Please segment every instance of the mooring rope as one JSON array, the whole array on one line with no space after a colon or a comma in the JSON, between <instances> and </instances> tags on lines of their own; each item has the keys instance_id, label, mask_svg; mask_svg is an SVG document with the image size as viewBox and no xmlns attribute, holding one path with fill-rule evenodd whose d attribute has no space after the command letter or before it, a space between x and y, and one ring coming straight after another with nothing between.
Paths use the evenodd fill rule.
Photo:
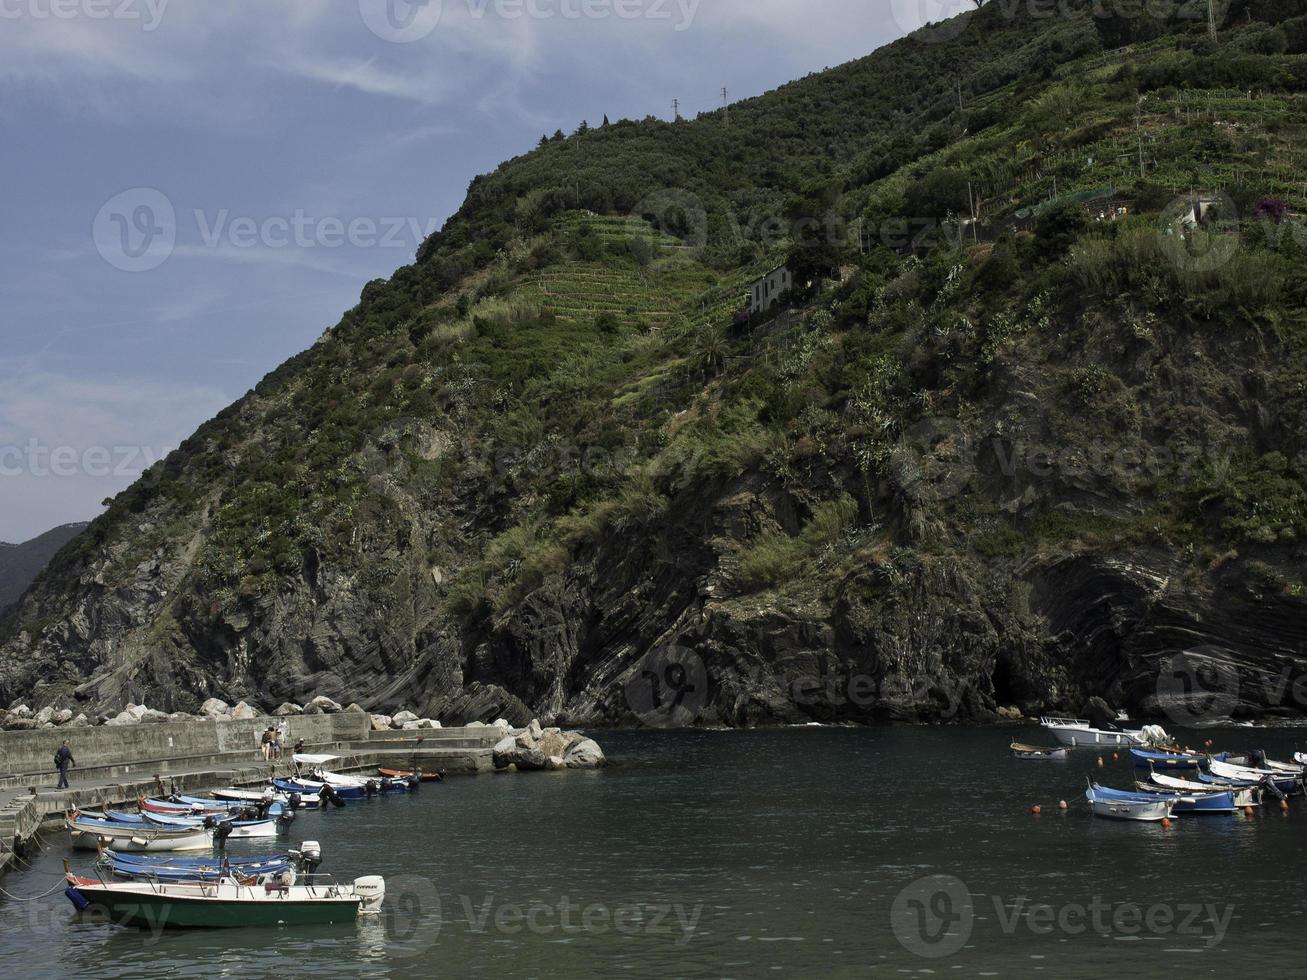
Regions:
<instances>
[{"instance_id":1,"label":"mooring rope","mask_svg":"<svg viewBox=\"0 0 1307 980\"><path fill-rule=\"evenodd\" d=\"M22 897L14 895L0 887L0 894L11 900L19 902L32 902L41 900L48 897L61 889L66 887L66 881L61 881L48 891L40 895L31 897Z\"/></svg>"}]
</instances>

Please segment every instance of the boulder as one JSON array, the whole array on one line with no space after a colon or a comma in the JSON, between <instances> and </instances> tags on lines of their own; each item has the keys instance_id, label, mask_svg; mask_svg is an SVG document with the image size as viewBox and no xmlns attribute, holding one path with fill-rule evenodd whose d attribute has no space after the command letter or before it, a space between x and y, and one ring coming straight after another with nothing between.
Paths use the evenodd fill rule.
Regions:
<instances>
[{"instance_id":1,"label":"boulder","mask_svg":"<svg viewBox=\"0 0 1307 980\"><path fill-rule=\"evenodd\" d=\"M84 713L80 713L67 723L67 727L90 727L91 723L88 717Z\"/></svg>"},{"instance_id":2,"label":"boulder","mask_svg":"<svg viewBox=\"0 0 1307 980\"><path fill-rule=\"evenodd\" d=\"M512 764L518 747L515 738L508 736L497 742L492 751L493 762L496 768L504 768Z\"/></svg>"},{"instance_id":3,"label":"boulder","mask_svg":"<svg viewBox=\"0 0 1307 980\"><path fill-rule=\"evenodd\" d=\"M421 722L416 720L402 723L401 729L405 731L412 731L421 730L422 726Z\"/></svg>"},{"instance_id":4,"label":"boulder","mask_svg":"<svg viewBox=\"0 0 1307 980\"><path fill-rule=\"evenodd\" d=\"M532 771L540 771L546 769L548 764L548 758L543 752L536 748L525 749L519 748L515 752L512 761L519 770Z\"/></svg>"},{"instance_id":5,"label":"boulder","mask_svg":"<svg viewBox=\"0 0 1307 980\"><path fill-rule=\"evenodd\" d=\"M183 712L174 712L168 715L168 721L172 723L179 723L193 720L191 716Z\"/></svg>"},{"instance_id":6,"label":"boulder","mask_svg":"<svg viewBox=\"0 0 1307 980\"><path fill-rule=\"evenodd\" d=\"M344 713L352 713L365 714L367 713L363 707L357 703L352 703L344 709Z\"/></svg>"},{"instance_id":7,"label":"boulder","mask_svg":"<svg viewBox=\"0 0 1307 980\"><path fill-rule=\"evenodd\" d=\"M568 768L594 768L604 765L606 760L601 748L594 740L585 738L568 750L564 758Z\"/></svg>"},{"instance_id":8,"label":"boulder","mask_svg":"<svg viewBox=\"0 0 1307 980\"><path fill-rule=\"evenodd\" d=\"M464 727L471 729L478 729L491 727L478 720L467 723Z\"/></svg>"},{"instance_id":9,"label":"boulder","mask_svg":"<svg viewBox=\"0 0 1307 980\"><path fill-rule=\"evenodd\" d=\"M442 724L439 720L431 719L422 719L421 722L425 728L433 730L439 730L443 728Z\"/></svg>"},{"instance_id":10,"label":"boulder","mask_svg":"<svg viewBox=\"0 0 1307 980\"><path fill-rule=\"evenodd\" d=\"M10 716L16 719L30 719L33 713L29 706L25 704L22 704L10 709Z\"/></svg>"},{"instance_id":11,"label":"boulder","mask_svg":"<svg viewBox=\"0 0 1307 980\"><path fill-rule=\"evenodd\" d=\"M259 717L259 712L243 700L231 710L231 718L235 720L250 720Z\"/></svg>"},{"instance_id":12,"label":"boulder","mask_svg":"<svg viewBox=\"0 0 1307 980\"><path fill-rule=\"evenodd\" d=\"M226 702L216 698L209 698L201 705L200 712L202 716L209 718L225 718L230 714L231 708Z\"/></svg>"},{"instance_id":13,"label":"boulder","mask_svg":"<svg viewBox=\"0 0 1307 980\"><path fill-rule=\"evenodd\" d=\"M560 731L552 730L545 733L536 746L548 757L556 756L560 757L564 756L568 749L566 741Z\"/></svg>"},{"instance_id":14,"label":"boulder","mask_svg":"<svg viewBox=\"0 0 1307 980\"><path fill-rule=\"evenodd\" d=\"M140 724L140 719L129 710L124 710L114 717L104 723L109 726L129 726Z\"/></svg>"},{"instance_id":15,"label":"boulder","mask_svg":"<svg viewBox=\"0 0 1307 980\"><path fill-rule=\"evenodd\" d=\"M304 708L296 704L287 702L280 705L274 712L274 716L281 717L287 717L301 715L304 713Z\"/></svg>"},{"instance_id":16,"label":"boulder","mask_svg":"<svg viewBox=\"0 0 1307 980\"><path fill-rule=\"evenodd\" d=\"M163 723L170 720L167 713L154 709L147 709L141 715L138 720L142 723Z\"/></svg>"},{"instance_id":17,"label":"boulder","mask_svg":"<svg viewBox=\"0 0 1307 980\"><path fill-rule=\"evenodd\" d=\"M393 716L393 723L398 726L402 727L405 723L418 721L419 719L417 715L410 711L405 710L397 713Z\"/></svg>"},{"instance_id":18,"label":"boulder","mask_svg":"<svg viewBox=\"0 0 1307 980\"><path fill-rule=\"evenodd\" d=\"M3 729L6 731L20 731L35 730L40 727L38 722L31 718L20 717L16 713L12 713L3 721Z\"/></svg>"},{"instance_id":19,"label":"boulder","mask_svg":"<svg viewBox=\"0 0 1307 980\"><path fill-rule=\"evenodd\" d=\"M137 705L133 703L129 703L122 713L129 715L138 722L144 719L145 715L150 709L144 705Z\"/></svg>"},{"instance_id":20,"label":"boulder","mask_svg":"<svg viewBox=\"0 0 1307 980\"><path fill-rule=\"evenodd\" d=\"M491 727L498 728L505 732L512 731L512 724L507 720L503 718L499 718L493 722Z\"/></svg>"},{"instance_id":21,"label":"boulder","mask_svg":"<svg viewBox=\"0 0 1307 980\"><path fill-rule=\"evenodd\" d=\"M997 707L997 714L1002 718L1009 720L1021 720L1023 716L1021 711L1018 707L1004 706Z\"/></svg>"},{"instance_id":22,"label":"boulder","mask_svg":"<svg viewBox=\"0 0 1307 980\"><path fill-rule=\"evenodd\" d=\"M59 725L63 725L72 721L74 716L72 710L64 708L54 711L52 715L52 720Z\"/></svg>"},{"instance_id":23,"label":"boulder","mask_svg":"<svg viewBox=\"0 0 1307 980\"><path fill-rule=\"evenodd\" d=\"M532 740L537 741L543 736L543 730L538 719L533 719L528 726L527 730Z\"/></svg>"},{"instance_id":24,"label":"boulder","mask_svg":"<svg viewBox=\"0 0 1307 980\"><path fill-rule=\"evenodd\" d=\"M563 757L556 755L547 756L546 769L550 771L559 771L567 768Z\"/></svg>"},{"instance_id":25,"label":"boulder","mask_svg":"<svg viewBox=\"0 0 1307 980\"><path fill-rule=\"evenodd\" d=\"M35 720L42 725L53 722L54 709L48 706L41 709L35 716Z\"/></svg>"},{"instance_id":26,"label":"boulder","mask_svg":"<svg viewBox=\"0 0 1307 980\"><path fill-rule=\"evenodd\" d=\"M393 719L389 716L374 714L370 715L371 731L378 732L390 731Z\"/></svg>"},{"instance_id":27,"label":"boulder","mask_svg":"<svg viewBox=\"0 0 1307 980\"><path fill-rule=\"evenodd\" d=\"M342 708L339 703L324 695L317 696L310 702L310 706L316 706L321 709L321 713L333 714L342 712Z\"/></svg>"},{"instance_id":28,"label":"boulder","mask_svg":"<svg viewBox=\"0 0 1307 980\"><path fill-rule=\"evenodd\" d=\"M572 731L562 733L566 748L569 750L573 747L586 739L586 736L579 732Z\"/></svg>"}]
</instances>

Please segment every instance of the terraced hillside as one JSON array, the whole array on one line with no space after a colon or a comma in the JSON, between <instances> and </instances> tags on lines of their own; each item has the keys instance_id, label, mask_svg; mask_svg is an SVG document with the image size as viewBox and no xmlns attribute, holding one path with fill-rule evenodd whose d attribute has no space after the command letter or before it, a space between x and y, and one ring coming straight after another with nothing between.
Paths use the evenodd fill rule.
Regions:
<instances>
[{"instance_id":1,"label":"terraced hillside","mask_svg":"<svg viewBox=\"0 0 1307 980\"><path fill-rule=\"evenodd\" d=\"M999 708L1074 711L1095 694L1142 713L1301 714L1293 681L1307 674L1307 551L1307 255L1303 94L1307 93L1307 3L1234 0L1214 42L1187 0L1168 0L1125 26L1074 2L1053 18L987 3L956 33L922 35L695 122L623 122L547 143L474 181L463 209L389 280L370 283L336 327L210 423L113 505L52 567L7 624L0 653L0 696L118 708L125 699L181 710L210 695L275 704L321 693L379 707L420 700L427 716L617 722L643 717L649 678L694 682L679 701L699 723L991 719ZM747 284L782 258L813 288L744 330L733 321Z\"/></svg>"}]
</instances>

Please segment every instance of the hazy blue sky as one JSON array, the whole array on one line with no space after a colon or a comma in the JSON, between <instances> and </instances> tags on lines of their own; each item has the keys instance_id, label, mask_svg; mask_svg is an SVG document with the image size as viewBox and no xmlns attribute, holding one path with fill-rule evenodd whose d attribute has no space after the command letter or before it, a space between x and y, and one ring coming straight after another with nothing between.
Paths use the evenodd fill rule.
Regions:
<instances>
[{"instance_id":1,"label":"hazy blue sky","mask_svg":"<svg viewBox=\"0 0 1307 980\"><path fill-rule=\"evenodd\" d=\"M718 106L723 85L737 98L756 95L795 77L864 55L922 20L955 13L962 0L432 0L412 7L405 0L0 0L0 540L23 540L59 523L94 517L101 499L126 486L145 460L171 448L284 359L308 346L356 300L363 284L409 261L420 239L459 206L470 178L533 146L541 133L603 118L667 116L676 97L686 115Z\"/></svg>"}]
</instances>

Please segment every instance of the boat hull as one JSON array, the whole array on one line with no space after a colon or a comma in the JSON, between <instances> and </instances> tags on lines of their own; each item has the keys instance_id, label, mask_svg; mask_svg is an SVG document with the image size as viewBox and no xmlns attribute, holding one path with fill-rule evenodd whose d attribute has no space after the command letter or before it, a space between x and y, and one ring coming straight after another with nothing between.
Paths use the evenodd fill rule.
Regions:
<instances>
[{"instance_id":1,"label":"boat hull","mask_svg":"<svg viewBox=\"0 0 1307 980\"><path fill-rule=\"evenodd\" d=\"M1123 798L1109 793L1105 793L1098 787L1091 787L1086 794L1086 798L1090 803L1095 816L1115 820L1145 822L1159 822L1170 817L1173 809L1173 801L1169 799L1154 800L1142 800Z\"/></svg>"},{"instance_id":2,"label":"boat hull","mask_svg":"<svg viewBox=\"0 0 1307 980\"><path fill-rule=\"evenodd\" d=\"M1141 731L1110 731L1093 728L1086 723L1070 720L1043 719L1040 724L1055 736L1061 744L1071 747L1089 746L1104 747L1124 747L1144 745L1144 738Z\"/></svg>"},{"instance_id":3,"label":"boat hull","mask_svg":"<svg viewBox=\"0 0 1307 980\"><path fill-rule=\"evenodd\" d=\"M243 901L235 899L184 897L162 894L114 893L91 887L71 886L96 911L118 925L154 929L249 928L281 926L329 925L353 922L358 918L359 900L353 897L337 899Z\"/></svg>"}]
</instances>

